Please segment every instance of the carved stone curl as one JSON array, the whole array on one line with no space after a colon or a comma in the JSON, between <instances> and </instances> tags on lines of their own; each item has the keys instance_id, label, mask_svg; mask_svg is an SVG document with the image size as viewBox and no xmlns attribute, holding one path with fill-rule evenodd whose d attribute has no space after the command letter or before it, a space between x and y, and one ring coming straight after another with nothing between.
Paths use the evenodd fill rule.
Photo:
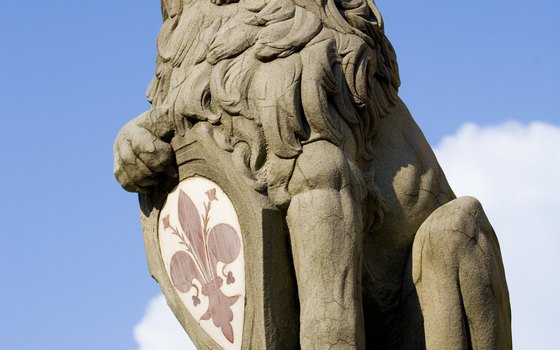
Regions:
<instances>
[{"instance_id":1,"label":"carved stone curl","mask_svg":"<svg viewBox=\"0 0 560 350\"><path fill-rule=\"evenodd\" d=\"M115 175L125 189L141 193L147 251L151 271L160 283L170 305L199 348L220 347L203 333L182 308L159 252L156 226L165 197L179 180L201 175L221 185L238 211L246 260L247 292L242 348L365 349L511 349L509 297L498 242L479 202L470 197L456 198L427 142L397 93L400 83L394 50L384 34L381 16L373 1L365 0L243 0L238 1L162 0L163 25L159 35L156 75L147 92L152 108L123 127L115 144ZM274 303L287 303L284 312Z\"/></svg>"}]
</instances>

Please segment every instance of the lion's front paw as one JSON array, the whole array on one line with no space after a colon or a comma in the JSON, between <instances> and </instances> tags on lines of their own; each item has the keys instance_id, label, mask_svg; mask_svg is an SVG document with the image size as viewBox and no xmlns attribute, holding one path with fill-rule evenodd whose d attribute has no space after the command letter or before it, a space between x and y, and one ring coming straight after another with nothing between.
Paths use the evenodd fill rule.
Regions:
<instances>
[{"instance_id":1,"label":"lion's front paw","mask_svg":"<svg viewBox=\"0 0 560 350\"><path fill-rule=\"evenodd\" d=\"M131 192L148 193L165 177L174 178L178 177L174 151L170 144L163 141L141 126L135 119L122 128L117 137L114 147L114 172L115 176L124 189Z\"/></svg>"}]
</instances>

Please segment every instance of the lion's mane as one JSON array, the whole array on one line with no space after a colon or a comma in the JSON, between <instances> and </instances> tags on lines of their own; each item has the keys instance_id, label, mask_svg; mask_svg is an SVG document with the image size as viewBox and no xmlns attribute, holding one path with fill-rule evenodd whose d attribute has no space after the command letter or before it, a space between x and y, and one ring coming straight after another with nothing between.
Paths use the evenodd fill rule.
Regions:
<instances>
[{"instance_id":1,"label":"lion's mane","mask_svg":"<svg viewBox=\"0 0 560 350\"><path fill-rule=\"evenodd\" d=\"M354 162L359 165L367 164L372 157L371 141L377 132L379 121L396 101L399 79L395 54L384 34L380 15L372 0L250 0L219 6L207 0L162 0L163 25L159 34L156 74L148 90L148 97L154 108L175 121L178 133L183 133L194 124L201 121L210 122L227 135L232 153L264 189L284 188L304 144L323 139L340 146L351 136L355 142Z\"/></svg>"}]
</instances>

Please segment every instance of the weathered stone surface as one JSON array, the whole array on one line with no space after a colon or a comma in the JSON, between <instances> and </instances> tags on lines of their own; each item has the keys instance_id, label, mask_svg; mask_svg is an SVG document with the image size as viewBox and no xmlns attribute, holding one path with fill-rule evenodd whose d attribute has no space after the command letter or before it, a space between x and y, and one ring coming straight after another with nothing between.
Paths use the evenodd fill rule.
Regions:
<instances>
[{"instance_id":1,"label":"weathered stone surface","mask_svg":"<svg viewBox=\"0 0 560 350\"><path fill-rule=\"evenodd\" d=\"M456 198L427 142L396 92L400 84L395 54L383 31L383 22L374 2L363 0L244 0L238 1L162 0L163 25L159 35L156 75L147 93L153 107L121 129L115 144L115 175L126 190L141 193L142 222L150 271L161 286L171 308L198 347L212 349L366 349L511 349L509 298L498 242L480 204L473 198ZM216 201L231 201L230 211L221 211Z\"/></svg>"}]
</instances>

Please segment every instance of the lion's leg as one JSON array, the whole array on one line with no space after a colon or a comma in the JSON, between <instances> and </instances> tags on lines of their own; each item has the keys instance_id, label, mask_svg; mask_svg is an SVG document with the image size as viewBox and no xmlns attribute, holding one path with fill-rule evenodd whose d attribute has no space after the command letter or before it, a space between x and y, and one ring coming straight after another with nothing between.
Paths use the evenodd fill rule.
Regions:
<instances>
[{"instance_id":1,"label":"lion's leg","mask_svg":"<svg viewBox=\"0 0 560 350\"><path fill-rule=\"evenodd\" d=\"M361 298L361 278L362 228L359 201L355 198L360 196L358 186L353 186L351 170L345 157L337 147L326 141L318 141L304 146L304 152L299 156L289 187L292 198L287 214L298 287L301 311L301 323L300 336L302 349L365 349Z\"/></svg>"},{"instance_id":2,"label":"lion's leg","mask_svg":"<svg viewBox=\"0 0 560 350\"><path fill-rule=\"evenodd\" d=\"M512 349L511 338L509 298L498 241L492 228L479 202L471 197L461 197L446 204L432 213L419 229L413 245L412 258L412 274L423 317L427 349Z\"/></svg>"}]
</instances>

